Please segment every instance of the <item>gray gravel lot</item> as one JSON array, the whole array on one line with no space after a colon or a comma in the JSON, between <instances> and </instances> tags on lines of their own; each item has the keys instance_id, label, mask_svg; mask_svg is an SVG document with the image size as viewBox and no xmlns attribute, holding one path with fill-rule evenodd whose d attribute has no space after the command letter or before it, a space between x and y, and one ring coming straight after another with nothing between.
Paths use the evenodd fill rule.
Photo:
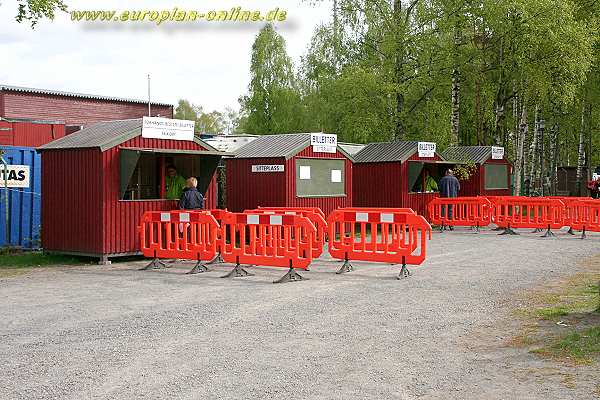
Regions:
<instances>
[{"instance_id":1,"label":"gray gravel lot","mask_svg":"<svg viewBox=\"0 0 600 400\"><path fill-rule=\"evenodd\" d=\"M276 285L270 283L286 271L273 268L252 268L256 276L231 280L217 278L231 267L219 265L214 272L192 276L182 275L191 265L159 271L137 271L143 262L38 270L26 275L0 280L0 399L406 399L421 398L460 399L591 399L600 375L595 367L564 370L521 350L502 345L506 339L502 325L511 318L512 300L520 293L545 281L576 272L582 259L600 252L600 235L591 235L584 241L560 233L556 239L542 239L532 233L510 238L487 230L478 235L463 231L433 235L426 264L412 268L413 274L408 280L396 281L397 267L356 262L357 271L341 276L333 274L340 264L324 256L306 275L309 281ZM566 373L574 374L577 384L573 390L560 383Z\"/></svg>"}]
</instances>

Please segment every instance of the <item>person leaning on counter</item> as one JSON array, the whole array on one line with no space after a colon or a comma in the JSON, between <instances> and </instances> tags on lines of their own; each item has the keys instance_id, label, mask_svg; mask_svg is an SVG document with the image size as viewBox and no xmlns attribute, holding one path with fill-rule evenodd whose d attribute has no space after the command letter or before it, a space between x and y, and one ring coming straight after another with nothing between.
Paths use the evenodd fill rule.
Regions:
<instances>
[{"instance_id":1,"label":"person leaning on counter","mask_svg":"<svg viewBox=\"0 0 600 400\"><path fill-rule=\"evenodd\" d=\"M166 169L167 174L165 177L165 190L166 198L170 200L178 200L180 199L184 189L186 186L186 180L182 176L178 174L175 165L169 165Z\"/></svg>"}]
</instances>

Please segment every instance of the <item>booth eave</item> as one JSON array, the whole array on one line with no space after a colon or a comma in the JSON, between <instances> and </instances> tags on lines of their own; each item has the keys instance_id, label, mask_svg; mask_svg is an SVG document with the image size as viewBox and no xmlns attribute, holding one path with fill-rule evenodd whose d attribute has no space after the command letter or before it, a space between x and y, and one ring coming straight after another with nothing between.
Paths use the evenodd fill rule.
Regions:
<instances>
[{"instance_id":1,"label":"booth eave","mask_svg":"<svg viewBox=\"0 0 600 400\"><path fill-rule=\"evenodd\" d=\"M130 151L144 153L167 154L197 155L204 155L224 157L230 157L234 155L233 153L219 151L205 150L191 150L169 149L141 148L128 147L118 147L122 151Z\"/></svg>"}]
</instances>

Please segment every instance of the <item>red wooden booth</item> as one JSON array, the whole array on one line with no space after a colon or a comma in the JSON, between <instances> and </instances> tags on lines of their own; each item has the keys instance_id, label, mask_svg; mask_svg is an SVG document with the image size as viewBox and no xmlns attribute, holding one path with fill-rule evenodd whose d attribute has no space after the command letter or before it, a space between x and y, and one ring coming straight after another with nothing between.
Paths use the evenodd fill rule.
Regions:
<instances>
[{"instance_id":1,"label":"red wooden booth","mask_svg":"<svg viewBox=\"0 0 600 400\"><path fill-rule=\"evenodd\" d=\"M350 155L338 145L335 153L315 152L311 144L311 134L299 134L264 135L239 149L235 157L226 160L226 180L227 206L229 210L237 212L262 206L283 207L320 207L326 215L338 207L348 207L352 205L352 163Z\"/></svg>"},{"instance_id":2,"label":"red wooden booth","mask_svg":"<svg viewBox=\"0 0 600 400\"><path fill-rule=\"evenodd\" d=\"M440 154L447 161L456 164L466 163L475 165L476 169L468 180L459 182L461 185L460 196L506 196L511 195L511 186L512 164L503 156L497 159L492 159L492 146L450 146Z\"/></svg>"},{"instance_id":3,"label":"red wooden booth","mask_svg":"<svg viewBox=\"0 0 600 400\"><path fill-rule=\"evenodd\" d=\"M218 151L197 138L192 141L142 138L142 119L134 119L99 123L47 144L38 149L42 156L42 246L45 251L99 257L106 262L109 257L138 254L140 250L137 229L143 212L170 210L177 207L177 201L164 199L165 165L173 164L184 178L195 176L198 180L198 189L206 195L205 208L214 208L216 203L215 171L222 156L230 154Z\"/></svg>"},{"instance_id":4,"label":"red wooden booth","mask_svg":"<svg viewBox=\"0 0 600 400\"><path fill-rule=\"evenodd\" d=\"M421 215L426 215L427 205L434 198L439 195L435 192L424 192L423 187L426 169L438 183L443 175L446 165L440 156L434 152L433 157L419 157L418 141L394 141L392 142L382 142L369 144L354 156L353 179L353 206L358 207L380 207L411 208Z\"/></svg>"}]
</instances>

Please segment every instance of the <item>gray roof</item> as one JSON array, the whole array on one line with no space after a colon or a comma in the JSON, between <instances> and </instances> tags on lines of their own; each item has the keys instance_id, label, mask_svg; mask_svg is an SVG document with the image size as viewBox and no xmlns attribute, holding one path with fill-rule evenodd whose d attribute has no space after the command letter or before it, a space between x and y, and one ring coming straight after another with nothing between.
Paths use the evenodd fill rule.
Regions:
<instances>
[{"instance_id":1,"label":"gray roof","mask_svg":"<svg viewBox=\"0 0 600 400\"><path fill-rule=\"evenodd\" d=\"M391 142L377 142L368 144L354 156L355 163L384 162L393 162L398 161L403 162L405 161L418 151L418 141L393 141Z\"/></svg>"},{"instance_id":2,"label":"gray roof","mask_svg":"<svg viewBox=\"0 0 600 400\"><path fill-rule=\"evenodd\" d=\"M0 91L11 91L27 93L49 95L69 97L83 98L97 100L111 101L132 103L147 104L147 100L124 98L109 96L95 95L79 93L59 91L58 90L42 89L15 86L0 84ZM151 105L173 107L172 104L156 102L151 102Z\"/></svg>"},{"instance_id":3,"label":"gray roof","mask_svg":"<svg viewBox=\"0 0 600 400\"><path fill-rule=\"evenodd\" d=\"M135 137L141 135L142 127L142 119L131 119L127 120L119 120L96 123L76 132L48 143L38 148L40 150L49 150L83 148L98 148L102 151L107 150ZM194 141L209 151L218 152L216 149L196 137Z\"/></svg>"},{"instance_id":4,"label":"gray roof","mask_svg":"<svg viewBox=\"0 0 600 400\"><path fill-rule=\"evenodd\" d=\"M344 149L346 152L353 155L356 154L363 149L366 145L364 144L353 143L349 143L339 142L338 144L340 148Z\"/></svg>"},{"instance_id":5,"label":"gray roof","mask_svg":"<svg viewBox=\"0 0 600 400\"><path fill-rule=\"evenodd\" d=\"M234 158L273 158L282 157L288 159L294 156L306 148L310 146L311 133L297 133L295 134L287 134L259 135L258 138L240 148ZM338 150L348 158L352 158L351 155L338 145Z\"/></svg>"},{"instance_id":6,"label":"gray roof","mask_svg":"<svg viewBox=\"0 0 600 400\"><path fill-rule=\"evenodd\" d=\"M486 161L491 158L492 146L451 146L444 150L441 154L444 159L449 161L466 162L472 162L478 164L484 163Z\"/></svg>"}]
</instances>

